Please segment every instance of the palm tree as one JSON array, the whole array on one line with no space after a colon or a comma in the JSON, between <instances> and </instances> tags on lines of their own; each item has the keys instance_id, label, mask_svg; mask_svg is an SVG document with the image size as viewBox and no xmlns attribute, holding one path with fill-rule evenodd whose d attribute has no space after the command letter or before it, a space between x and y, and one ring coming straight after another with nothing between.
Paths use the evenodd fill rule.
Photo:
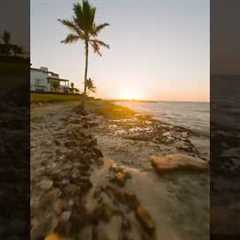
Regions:
<instances>
[{"instance_id":1,"label":"palm tree","mask_svg":"<svg viewBox=\"0 0 240 240\"><path fill-rule=\"evenodd\" d=\"M3 34L2 39L4 43L4 44L8 45L10 43L11 35L8 31L4 31Z\"/></svg>"},{"instance_id":2,"label":"palm tree","mask_svg":"<svg viewBox=\"0 0 240 240\"><path fill-rule=\"evenodd\" d=\"M9 56L10 52L10 45L11 35L8 31L4 31L2 37L1 36L4 45L3 46L4 50L3 48L3 51L7 56Z\"/></svg>"},{"instance_id":3,"label":"palm tree","mask_svg":"<svg viewBox=\"0 0 240 240\"><path fill-rule=\"evenodd\" d=\"M65 20L57 19L71 31L67 36L62 42L66 44L74 43L79 41L83 41L85 45L85 61L84 84L84 94L83 107L85 102L87 87L87 80L88 66L89 44L93 48L94 52L101 56L100 48L103 47L109 48L109 45L96 38L102 29L109 25L108 23L105 23L98 25L95 22L95 16L96 8L90 5L87 0L82 0L82 3L78 3L74 4L73 10L74 14L72 20Z\"/></svg>"},{"instance_id":4,"label":"palm tree","mask_svg":"<svg viewBox=\"0 0 240 240\"><path fill-rule=\"evenodd\" d=\"M73 93L74 93L74 84L75 83L71 82L70 87L70 92Z\"/></svg>"},{"instance_id":5,"label":"palm tree","mask_svg":"<svg viewBox=\"0 0 240 240\"><path fill-rule=\"evenodd\" d=\"M96 92L96 88L92 79L90 77L88 80L87 78L86 86L87 84L87 89L91 92L95 93Z\"/></svg>"},{"instance_id":6,"label":"palm tree","mask_svg":"<svg viewBox=\"0 0 240 240\"><path fill-rule=\"evenodd\" d=\"M15 57L18 55L23 54L24 53L22 47L21 47L17 45L12 45L12 49Z\"/></svg>"}]
</instances>

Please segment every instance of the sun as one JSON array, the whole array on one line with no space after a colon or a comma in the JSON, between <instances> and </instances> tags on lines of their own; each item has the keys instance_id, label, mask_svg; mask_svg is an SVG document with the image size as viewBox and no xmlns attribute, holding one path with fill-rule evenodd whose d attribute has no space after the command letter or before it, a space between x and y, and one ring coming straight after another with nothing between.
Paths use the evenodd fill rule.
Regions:
<instances>
[{"instance_id":1,"label":"sun","mask_svg":"<svg viewBox=\"0 0 240 240\"><path fill-rule=\"evenodd\" d=\"M140 91L129 89L124 89L119 92L119 97L120 99L129 100L138 100L143 99L143 96Z\"/></svg>"}]
</instances>

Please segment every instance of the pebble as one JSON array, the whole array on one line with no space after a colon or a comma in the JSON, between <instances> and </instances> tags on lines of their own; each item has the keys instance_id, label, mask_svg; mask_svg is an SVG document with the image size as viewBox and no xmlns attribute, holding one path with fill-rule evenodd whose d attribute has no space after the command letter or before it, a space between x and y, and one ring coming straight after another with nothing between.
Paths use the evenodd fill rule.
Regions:
<instances>
[{"instance_id":1,"label":"pebble","mask_svg":"<svg viewBox=\"0 0 240 240\"><path fill-rule=\"evenodd\" d=\"M68 222L71 216L72 212L70 211L64 211L61 216L61 218L64 222Z\"/></svg>"},{"instance_id":2,"label":"pebble","mask_svg":"<svg viewBox=\"0 0 240 240\"><path fill-rule=\"evenodd\" d=\"M40 188L44 190L48 190L52 188L51 187L53 186L53 181L49 179L43 179L39 184Z\"/></svg>"}]
</instances>

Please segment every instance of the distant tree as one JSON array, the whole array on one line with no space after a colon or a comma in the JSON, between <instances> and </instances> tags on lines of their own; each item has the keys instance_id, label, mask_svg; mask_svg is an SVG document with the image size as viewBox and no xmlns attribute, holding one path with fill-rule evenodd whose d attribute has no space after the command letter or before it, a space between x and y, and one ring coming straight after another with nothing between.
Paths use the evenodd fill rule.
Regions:
<instances>
[{"instance_id":1,"label":"distant tree","mask_svg":"<svg viewBox=\"0 0 240 240\"><path fill-rule=\"evenodd\" d=\"M4 31L1 37L3 44L1 46L1 53L3 53L5 55L9 56L11 51L10 41L11 39L11 35L8 31Z\"/></svg>"},{"instance_id":2,"label":"distant tree","mask_svg":"<svg viewBox=\"0 0 240 240\"><path fill-rule=\"evenodd\" d=\"M83 41L85 45L85 62L84 83L84 87L83 108L85 104L85 100L87 92L87 82L88 78L87 77L88 66L89 44L93 48L94 52L101 56L100 47L105 47L109 48L109 45L96 38L102 29L109 25L108 23L105 23L98 25L95 22L95 16L96 8L90 5L87 0L82 0L82 3L78 3L74 4L73 9L74 14L72 20L64 20L58 19L59 23L60 22L70 30L70 32L67 36L62 42L66 44L73 43L80 41Z\"/></svg>"},{"instance_id":3,"label":"distant tree","mask_svg":"<svg viewBox=\"0 0 240 240\"><path fill-rule=\"evenodd\" d=\"M72 81L70 84L70 89L69 89L71 93L74 93L74 83Z\"/></svg>"},{"instance_id":4,"label":"distant tree","mask_svg":"<svg viewBox=\"0 0 240 240\"><path fill-rule=\"evenodd\" d=\"M12 45L12 49L14 54L14 56L16 56L20 54L23 54L23 50L22 47L21 47L17 45Z\"/></svg>"},{"instance_id":5,"label":"distant tree","mask_svg":"<svg viewBox=\"0 0 240 240\"><path fill-rule=\"evenodd\" d=\"M53 91L57 91L59 89L60 85L59 81L55 80L52 80L51 82L52 88L55 90Z\"/></svg>"},{"instance_id":6,"label":"distant tree","mask_svg":"<svg viewBox=\"0 0 240 240\"><path fill-rule=\"evenodd\" d=\"M8 56L13 54L15 56L19 55L24 53L23 48L16 44L12 44L11 41L11 35L8 31L4 31L1 37L1 40L2 44L0 44L0 52L3 54Z\"/></svg>"},{"instance_id":7,"label":"distant tree","mask_svg":"<svg viewBox=\"0 0 240 240\"><path fill-rule=\"evenodd\" d=\"M10 44L11 36L11 35L8 31L4 31L3 34L2 38L3 42L3 43L7 45L8 44Z\"/></svg>"},{"instance_id":8,"label":"distant tree","mask_svg":"<svg viewBox=\"0 0 240 240\"><path fill-rule=\"evenodd\" d=\"M87 80L87 84L86 82L87 88L90 92L96 93L94 92L96 92L96 88L92 79L90 78L88 79Z\"/></svg>"}]
</instances>

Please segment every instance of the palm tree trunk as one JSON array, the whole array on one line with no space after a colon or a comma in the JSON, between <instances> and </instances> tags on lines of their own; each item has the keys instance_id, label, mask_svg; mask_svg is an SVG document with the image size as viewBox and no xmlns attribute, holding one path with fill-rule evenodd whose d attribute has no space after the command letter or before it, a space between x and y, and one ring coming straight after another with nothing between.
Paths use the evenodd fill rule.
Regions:
<instances>
[{"instance_id":1,"label":"palm tree trunk","mask_svg":"<svg viewBox=\"0 0 240 240\"><path fill-rule=\"evenodd\" d=\"M85 66L84 81L84 87L83 102L83 108L85 108L85 104L87 95L87 80L88 64L88 42L89 41L85 40Z\"/></svg>"}]
</instances>

